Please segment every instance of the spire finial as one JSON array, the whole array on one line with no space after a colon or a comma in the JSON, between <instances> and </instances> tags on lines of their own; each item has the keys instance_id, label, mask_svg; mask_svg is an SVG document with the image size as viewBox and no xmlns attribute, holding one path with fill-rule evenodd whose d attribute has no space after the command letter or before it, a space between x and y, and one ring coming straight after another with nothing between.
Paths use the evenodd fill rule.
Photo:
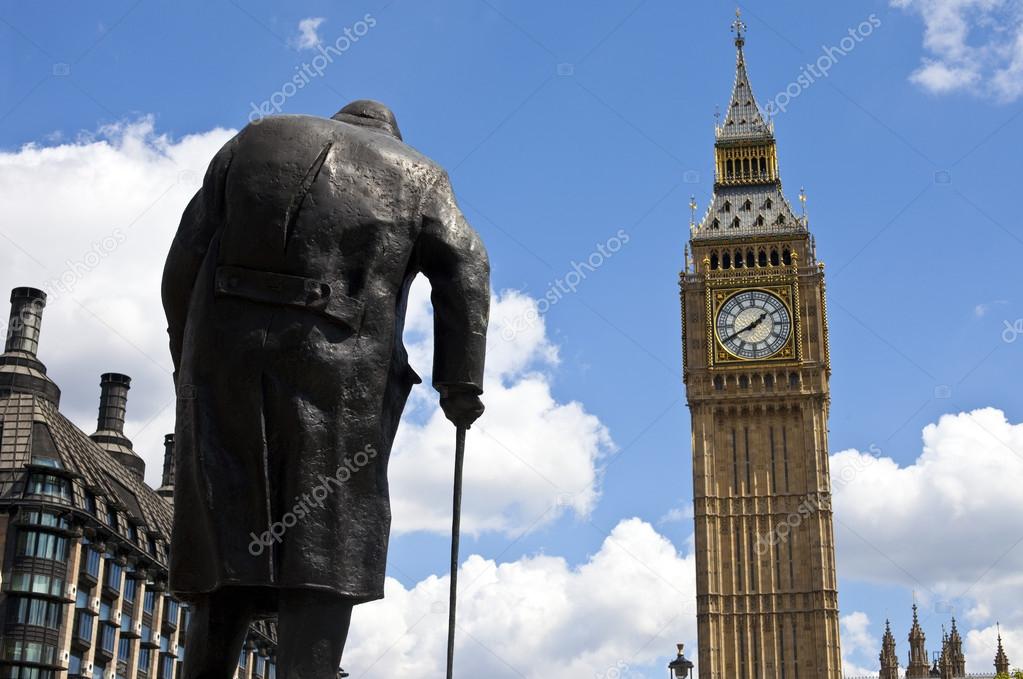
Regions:
<instances>
[{"instance_id":1,"label":"spire finial","mask_svg":"<svg viewBox=\"0 0 1023 679\"><path fill-rule=\"evenodd\" d=\"M748 27L742 19L741 8L736 8L736 20L732 23L731 27L736 36L735 41L736 47L741 50L745 43L745 34Z\"/></svg>"},{"instance_id":2,"label":"spire finial","mask_svg":"<svg viewBox=\"0 0 1023 679\"><path fill-rule=\"evenodd\" d=\"M691 211L691 226L695 226L696 213L698 205L695 199L695 195L691 195L690 202L689 206Z\"/></svg>"},{"instance_id":3,"label":"spire finial","mask_svg":"<svg viewBox=\"0 0 1023 679\"><path fill-rule=\"evenodd\" d=\"M800 204L801 202L802 216L805 223L807 216L807 194L804 186L800 188L799 198Z\"/></svg>"}]
</instances>

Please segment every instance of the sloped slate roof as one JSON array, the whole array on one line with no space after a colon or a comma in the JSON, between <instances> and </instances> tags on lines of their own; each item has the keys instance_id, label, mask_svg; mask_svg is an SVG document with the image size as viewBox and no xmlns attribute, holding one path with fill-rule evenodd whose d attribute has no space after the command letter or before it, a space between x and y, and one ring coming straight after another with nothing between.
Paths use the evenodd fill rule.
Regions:
<instances>
[{"instance_id":1,"label":"sloped slate roof","mask_svg":"<svg viewBox=\"0 0 1023 679\"><path fill-rule=\"evenodd\" d=\"M743 237L805 234L808 229L803 219L797 218L778 184L762 184L764 185L718 187L708 209L693 235L693 240Z\"/></svg>"},{"instance_id":2,"label":"sloped slate roof","mask_svg":"<svg viewBox=\"0 0 1023 679\"><path fill-rule=\"evenodd\" d=\"M737 52L736 76L731 97L724 121L718 129L718 139L722 141L754 138L761 137L770 139L773 135L772 130L762 115L751 87L745 61L744 53L740 45Z\"/></svg>"},{"instance_id":3,"label":"sloped slate roof","mask_svg":"<svg viewBox=\"0 0 1023 679\"><path fill-rule=\"evenodd\" d=\"M10 481L29 464L42 463L56 455L59 463L56 473L63 469L73 477L74 489L72 503L77 510L88 511L85 504L85 490L89 491L116 508L130 521L141 528L138 547L145 552L149 548L142 535L146 531L159 535L161 544L156 559L165 564L165 541L170 537L173 518L172 506L72 423L50 402L33 394L13 393L0 398L0 421L3 433L3 443L0 455L0 470ZM127 539L121 530L121 539Z\"/></svg>"}]
</instances>

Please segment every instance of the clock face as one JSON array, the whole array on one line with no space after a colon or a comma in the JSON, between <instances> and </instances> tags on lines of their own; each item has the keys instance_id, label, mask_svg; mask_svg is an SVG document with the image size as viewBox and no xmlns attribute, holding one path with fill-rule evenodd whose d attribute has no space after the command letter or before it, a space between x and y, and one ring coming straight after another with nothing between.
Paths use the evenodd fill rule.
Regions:
<instances>
[{"instance_id":1,"label":"clock face","mask_svg":"<svg viewBox=\"0 0 1023 679\"><path fill-rule=\"evenodd\" d=\"M772 356L781 350L788 340L792 329L792 323L788 309L781 299L768 292L760 290L746 290L735 294L726 300L719 310L716 323L716 329L719 340L728 351L737 357L745 359L764 359Z\"/></svg>"}]
</instances>

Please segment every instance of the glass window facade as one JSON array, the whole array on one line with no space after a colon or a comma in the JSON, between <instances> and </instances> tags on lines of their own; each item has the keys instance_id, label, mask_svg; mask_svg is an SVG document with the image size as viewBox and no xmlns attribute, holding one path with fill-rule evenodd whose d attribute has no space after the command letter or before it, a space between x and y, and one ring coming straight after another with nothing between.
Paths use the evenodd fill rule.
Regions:
<instances>
[{"instance_id":1,"label":"glass window facade","mask_svg":"<svg viewBox=\"0 0 1023 679\"><path fill-rule=\"evenodd\" d=\"M31 530L20 530L18 537L16 555L62 561L66 561L68 557L68 544L65 538L54 534Z\"/></svg>"},{"instance_id":2,"label":"glass window facade","mask_svg":"<svg viewBox=\"0 0 1023 679\"><path fill-rule=\"evenodd\" d=\"M77 610L76 613L74 633L74 638L87 644L91 644L94 620L94 616L83 610Z\"/></svg>"},{"instance_id":3,"label":"glass window facade","mask_svg":"<svg viewBox=\"0 0 1023 679\"><path fill-rule=\"evenodd\" d=\"M7 637L3 640L2 651L3 659L10 661L52 665L58 657L56 646L35 642L28 642L18 638Z\"/></svg>"},{"instance_id":4,"label":"glass window facade","mask_svg":"<svg viewBox=\"0 0 1023 679\"><path fill-rule=\"evenodd\" d=\"M44 594L52 596L63 596L65 582L63 578L51 575L16 572L11 575L9 583L11 591L20 592Z\"/></svg>"},{"instance_id":5,"label":"glass window facade","mask_svg":"<svg viewBox=\"0 0 1023 679\"><path fill-rule=\"evenodd\" d=\"M82 558L83 566L83 570L94 578L98 578L99 571L101 560L101 555L96 550L89 548L91 549L84 549Z\"/></svg>"},{"instance_id":6,"label":"glass window facade","mask_svg":"<svg viewBox=\"0 0 1023 679\"><path fill-rule=\"evenodd\" d=\"M37 473L30 474L28 481L27 493L33 495L40 495L65 501L70 500L70 488L68 479L51 474Z\"/></svg>"},{"instance_id":7,"label":"glass window facade","mask_svg":"<svg viewBox=\"0 0 1023 679\"><path fill-rule=\"evenodd\" d=\"M8 624L16 624L52 628L59 628L61 620L61 604L45 600L25 597L11 597L7 606Z\"/></svg>"}]
</instances>

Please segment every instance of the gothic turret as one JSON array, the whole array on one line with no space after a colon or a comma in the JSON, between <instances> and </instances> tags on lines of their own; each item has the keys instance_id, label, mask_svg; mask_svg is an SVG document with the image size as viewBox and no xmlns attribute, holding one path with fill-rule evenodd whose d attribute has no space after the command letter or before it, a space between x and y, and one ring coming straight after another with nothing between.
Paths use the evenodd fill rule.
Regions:
<instances>
[{"instance_id":1,"label":"gothic turret","mask_svg":"<svg viewBox=\"0 0 1023 679\"><path fill-rule=\"evenodd\" d=\"M880 656L880 679L899 679L899 664L897 654L895 639L891 630L890 621L886 621L886 630L883 638L882 649Z\"/></svg>"},{"instance_id":2,"label":"gothic turret","mask_svg":"<svg viewBox=\"0 0 1023 679\"><path fill-rule=\"evenodd\" d=\"M962 644L962 638L957 628L957 624L955 618L952 619L951 630L948 640L948 659L951 669L951 676L956 677L966 677L966 664Z\"/></svg>"},{"instance_id":3,"label":"gothic turret","mask_svg":"<svg viewBox=\"0 0 1023 679\"><path fill-rule=\"evenodd\" d=\"M914 679L930 677L930 670L926 648L926 637L919 624L918 607L914 603L913 608L913 624L908 638L910 646L909 662L907 668L906 679Z\"/></svg>"},{"instance_id":4,"label":"gothic turret","mask_svg":"<svg viewBox=\"0 0 1023 679\"><path fill-rule=\"evenodd\" d=\"M997 653L995 659L995 664L996 674L1000 675L1009 673L1010 664L1004 649L1001 635L999 628Z\"/></svg>"},{"instance_id":5,"label":"gothic turret","mask_svg":"<svg viewBox=\"0 0 1023 679\"><path fill-rule=\"evenodd\" d=\"M942 626L942 650L935 662L931 672L931 676L936 677L940 677L940 679L953 679L950 657L950 648L949 637L945 630L944 626Z\"/></svg>"}]
</instances>

